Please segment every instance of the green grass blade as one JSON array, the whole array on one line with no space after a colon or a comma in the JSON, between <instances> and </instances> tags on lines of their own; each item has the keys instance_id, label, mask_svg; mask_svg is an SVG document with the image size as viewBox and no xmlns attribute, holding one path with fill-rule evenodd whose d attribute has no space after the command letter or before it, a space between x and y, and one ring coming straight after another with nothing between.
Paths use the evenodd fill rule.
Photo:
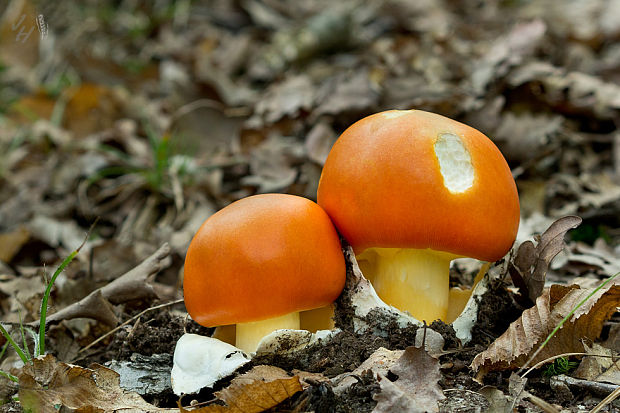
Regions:
<instances>
[{"instance_id":1,"label":"green grass blade","mask_svg":"<svg viewBox=\"0 0 620 413\"><path fill-rule=\"evenodd\" d=\"M53 286L56 279L75 257L84 243L83 243L67 257L66 257L54 273L48 284L46 289L42 300L40 313L39 334L39 354L45 354L45 328L46 322L47 306L51 290Z\"/></svg>"},{"instance_id":2,"label":"green grass blade","mask_svg":"<svg viewBox=\"0 0 620 413\"><path fill-rule=\"evenodd\" d=\"M25 364L29 363L31 361L30 360L22 350L16 343L12 338L8 332L0 322L0 331L5 338L6 338L8 343L12 346L19 356L24 363Z\"/></svg>"},{"instance_id":3,"label":"green grass blade","mask_svg":"<svg viewBox=\"0 0 620 413\"><path fill-rule=\"evenodd\" d=\"M2 347L2 349L0 351L0 359L2 359L2 358L6 352L7 348L8 348L9 342L7 341Z\"/></svg>"},{"instance_id":4,"label":"green grass blade","mask_svg":"<svg viewBox=\"0 0 620 413\"><path fill-rule=\"evenodd\" d=\"M43 297L41 305L39 327L39 347L38 354L41 355L45 354L45 332L46 322L47 306L51 290L58 276L72 261L87 241L91 232L98 220L97 218L91 226L81 244L68 256L64 259L51 278L48 284Z\"/></svg>"},{"instance_id":5,"label":"green grass blade","mask_svg":"<svg viewBox=\"0 0 620 413\"><path fill-rule=\"evenodd\" d=\"M18 383L19 381L19 379L15 376L9 373L5 372L1 370L0 371L0 376L2 376L14 382Z\"/></svg>"},{"instance_id":6,"label":"green grass blade","mask_svg":"<svg viewBox=\"0 0 620 413\"><path fill-rule=\"evenodd\" d=\"M23 347L24 352L29 360L32 360L32 356L31 356L24 331L24 327L21 316L21 312L19 312L20 333L21 335Z\"/></svg>"}]
</instances>

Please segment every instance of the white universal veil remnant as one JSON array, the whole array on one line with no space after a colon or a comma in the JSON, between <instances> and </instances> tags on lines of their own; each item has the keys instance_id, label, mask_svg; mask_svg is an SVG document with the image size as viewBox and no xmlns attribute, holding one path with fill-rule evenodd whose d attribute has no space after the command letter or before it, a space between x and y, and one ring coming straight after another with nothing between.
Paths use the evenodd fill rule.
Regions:
<instances>
[{"instance_id":1,"label":"white universal veil remnant","mask_svg":"<svg viewBox=\"0 0 620 413\"><path fill-rule=\"evenodd\" d=\"M172 389L176 395L196 393L204 387L209 387L221 379L231 374L243 365L250 361L250 357L234 346L213 338L192 334L184 334L177 342L173 358L173 366L171 374Z\"/></svg>"}]
</instances>

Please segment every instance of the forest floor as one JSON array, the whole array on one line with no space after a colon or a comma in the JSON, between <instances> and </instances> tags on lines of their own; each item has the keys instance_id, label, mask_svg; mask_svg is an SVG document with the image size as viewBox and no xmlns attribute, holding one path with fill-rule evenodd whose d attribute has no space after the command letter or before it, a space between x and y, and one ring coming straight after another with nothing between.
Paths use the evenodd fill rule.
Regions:
<instances>
[{"instance_id":1,"label":"forest floor","mask_svg":"<svg viewBox=\"0 0 620 413\"><path fill-rule=\"evenodd\" d=\"M197 394L182 397L183 407L198 403L211 411L311 411L322 412L454 411L586 412L602 403L602 410L619 412L620 374L620 278L598 287L620 271L620 1L612 0L481 1L477 0L288 1L282 0L205 1L176 0L59 1L10 0L0 6L0 320L18 343L34 354L42 299L51 275L74 250L81 249L52 285L45 338L47 356L22 361L4 336L0 336L0 410L82 411L174 411L180 399L171 391L170 376L176 342L184 333L213 334L187 317L182 298L183 264L189 242L205 218L232 202L257 193L289 193L315 200L321 170L332 144L349 125L367 115L389 109L419 109L439 113L480 130L494 141L509 163L519 191L522 217L514 249L485 273L485 290L477 296L470 341L458 339L454 326L437 321L426 328L402 322L402 315L381 308L361 316L356 312L354 288L365 285L349 253L347 289L336 303L336 330L328 339L299 350L257 356L238 371ZM458 259L451 269L451 285L470 287L482 263ZM534 353L564 317L566 321L540 353ZM253 408L239 404L245 395L255 401ZM546 359L543 364L526 375L526 368ZM268 384L288 389L282 396Z\"/></svg>"}]
</instances>

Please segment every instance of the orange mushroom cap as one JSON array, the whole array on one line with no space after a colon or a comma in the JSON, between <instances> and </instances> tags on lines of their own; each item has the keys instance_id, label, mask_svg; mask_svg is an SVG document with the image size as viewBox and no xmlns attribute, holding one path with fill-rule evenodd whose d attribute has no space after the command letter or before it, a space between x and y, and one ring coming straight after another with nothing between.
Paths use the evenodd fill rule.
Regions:
<instances>
[{"instance_id":1,"label":"orange mushroom cap","mask_svg":"<svg viewBox=\"0 0 620 413\"><path fill-rule=\"evenodd\" d=\"M219 211L205 221L191 242L186 256L184 274L184 296L187 310L193 319L203 326L213 326L257 321L327 305L335 300L343 289L345 278L345 265L338 235L327 214L316 203L301 197L282 194L264 194L248 197L233 203Z\"/></svg>"},{"instance_id":2,"label":"orange mushroom cap","mask_svg":"<svg viewBox=\"0 0 620 413\"><path fill-rule=\"evenodd\" d=\"M519 220L519 203L517 189L509 168L499 149L482 133L466 125L437 114L416 110L406 111L388 111L368 116L349 127L335 143L327 159L319 182L318 201L331 218L338 229L359 254L370 247L431 249L489 261L499 260L510 248L516 236ZM471 157L473 181L470 187L462 192L452 192L446 187L435 145L440 136L456 135Z\"/></svg>"}]
</instances>

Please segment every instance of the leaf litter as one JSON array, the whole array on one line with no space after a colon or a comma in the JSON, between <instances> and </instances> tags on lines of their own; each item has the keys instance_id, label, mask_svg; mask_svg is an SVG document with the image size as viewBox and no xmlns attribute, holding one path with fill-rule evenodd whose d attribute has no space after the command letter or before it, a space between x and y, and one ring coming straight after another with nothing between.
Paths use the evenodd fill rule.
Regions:
<instances>
[{"instance_id":1,"label":"leaf litter","mask_svg":"<svg viewBox=\"0 0 620 413\"><path fill-rule=\"evenodd\" d=\"M342 296L336 324L342 330L329 341L285 357L261 360L284 369L288 380L297 376L302 389L273 409L370 412L378 406L382 389L400 383L389 370L396 355L427 337L426 348L439 359L439 385L446 398L438 404L440 411L481 404L476 397L484 394L490 406L502 406L511 396L506 372L497 368L514 368L533 351L568 310L620 267L620 189L617 121L620 58L616 1L464 2L391 0L375 4L315 0L301 4L253 0L213 5L166 1L143 5L122 1L113 8L106 2L76 8L72 1L10 0L0 13L0 318L19 340L19 323L35 324L47 275L79 243L93 219L100 217L92 239L54 285L50 306L49 349L62 363L120 362L127 371L156 363L163 368L183 331L208 335L213 332L185 319L183 304L166 305L180 299L183 257L193 233L208 216L236 199L259 192L278 191L314 198L322 164L336 137L355 120L379 110L417 108L441 113L477 127L496 142L511 165L520 192L523 215L518 244L509 257L492 267L484 293L474 297L475 319L467 345L451 325L436 323L425 329L385 309L365 312L361 318ZM612 358L581 357L582 372L546 380L533 371L517 404L526 412L542 400L570 411L589 409L606 396L601 378L614 377L619 328L613 305L617 295L615 284L577 311L540 354L560 354L571 351L611 354ZM175 409L177 400L169 389L158 394L141 394L148 404ZM478 269L453 270L452 284L471 287ZM231 384L232 376L195 396L198 401L208 401ZM480 387L469 367L476 357L488 371ZM9 349L0 361L3 372L22 366ZM45 38L33 18L40 15L49 29ZM511 334L522 347L507 348L503 338ZM376 354L381 347L391 354L389 363ZM21 44L20 29L32 34ZM0 409L16 408L13 402Z\"/></svg>"}]
</instances>

